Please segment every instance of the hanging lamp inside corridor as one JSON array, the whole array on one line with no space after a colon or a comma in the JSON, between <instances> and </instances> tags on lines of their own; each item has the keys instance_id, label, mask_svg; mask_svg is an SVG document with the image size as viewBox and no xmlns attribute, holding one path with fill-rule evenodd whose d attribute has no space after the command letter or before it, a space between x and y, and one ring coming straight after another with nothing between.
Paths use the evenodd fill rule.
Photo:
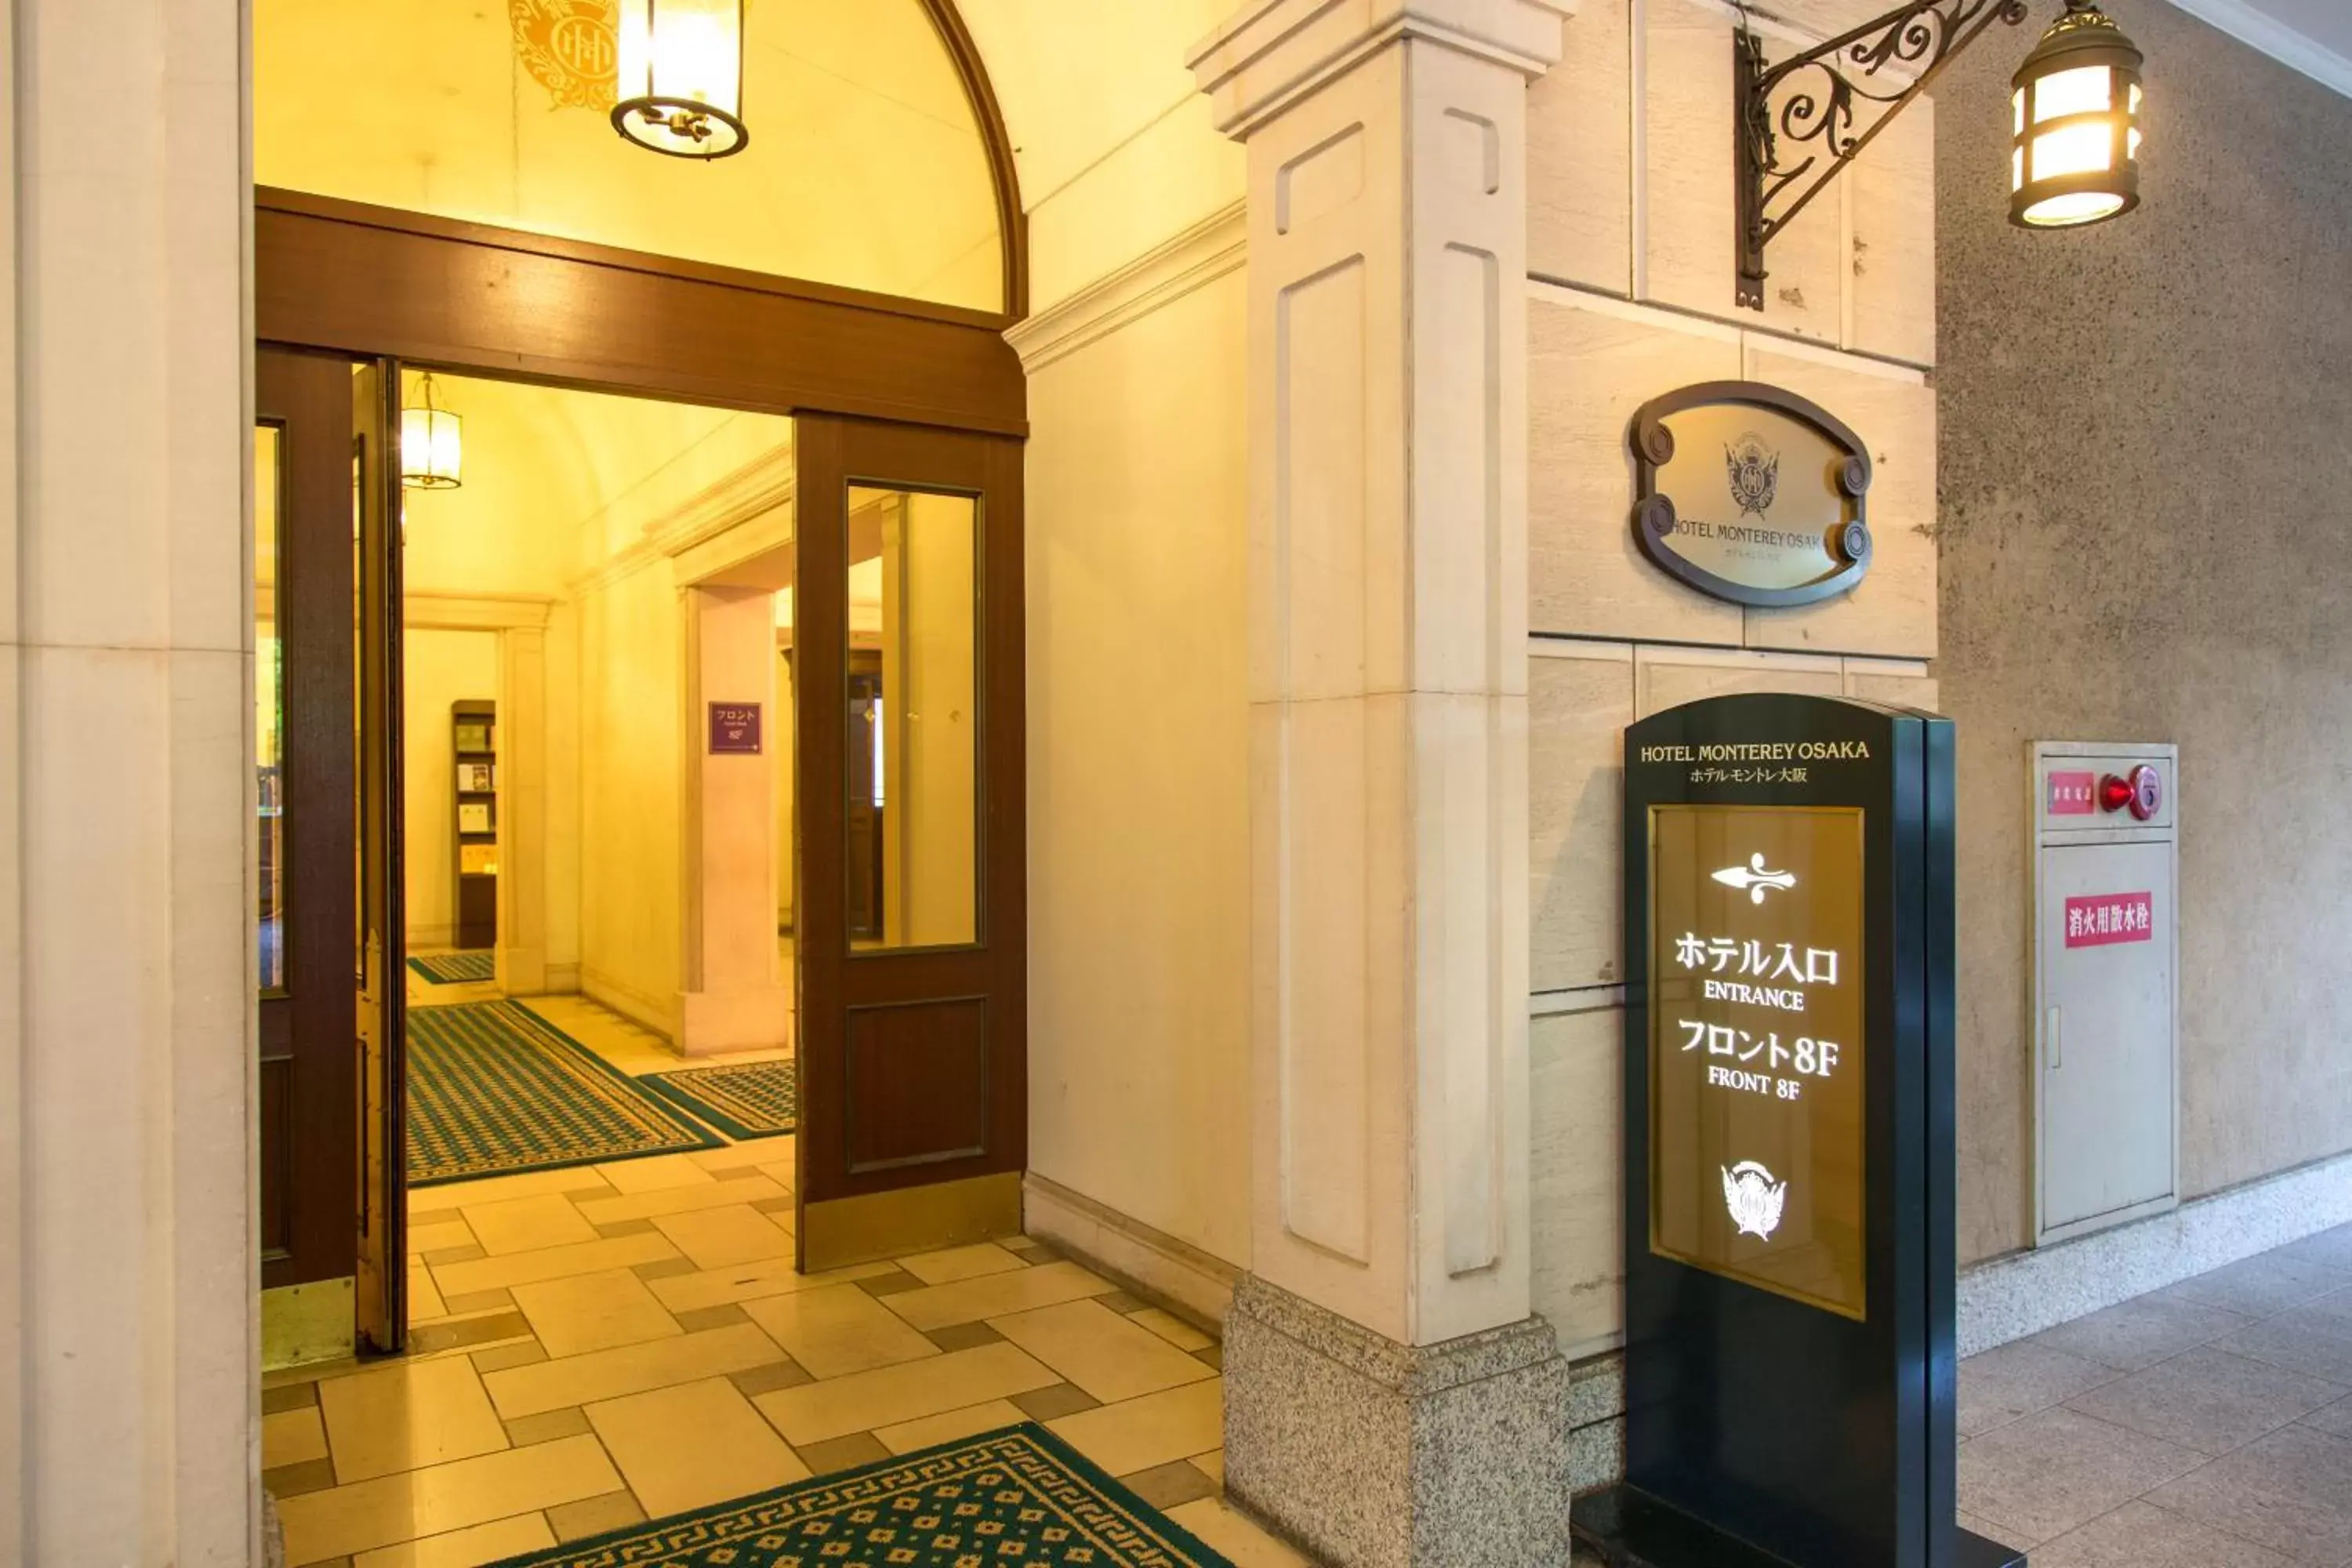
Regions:
<instances>
[{"instance_id":1,"label":"hanging lamp inside corridor","mask_svg":"<svg viewBox=\"0 0 2352 1568\"><path fill-rule=\"evenodd\" d=\"M750 135L742 117L743 0L619 0L617 93L610 121L620 134L637 145L675 156L712 161L741 152Z\"/></svg>"},{"instance_id":2,"label":"hanging lamp inside corridor","mask_svg":"<svg viewBox=\"0 0 2352 1568\"><path fill-rule=\"evenodd\" d=\"M428 372L419 376L413 403L403 402L399 448L402 486L408 489L441 489L459 488L462 483L462 440L460 417L436 403L434 375Z\"/></svg>"}]
</instances>

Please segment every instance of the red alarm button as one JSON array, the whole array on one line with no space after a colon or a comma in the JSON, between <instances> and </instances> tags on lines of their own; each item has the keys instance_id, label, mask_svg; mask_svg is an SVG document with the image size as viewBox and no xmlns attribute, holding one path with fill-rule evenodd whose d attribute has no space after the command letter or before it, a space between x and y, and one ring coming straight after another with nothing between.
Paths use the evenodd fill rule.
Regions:
<instances>
[{"instance_id":1,"label":"red alarm button","mask_svg":"<svg viewBox=\"0 0 2352 1568\"><path fill-rule=\"evenodd\" d=\"M2105 812L2115 812L2127 807L2137 821L2148 821L2161 811L2163 791L2161 773L2152 765L2142 764L2133 768L2127 776L2106 774L2102 778L2099 787L2099 805Z\"/></svg>"}]
</instances>

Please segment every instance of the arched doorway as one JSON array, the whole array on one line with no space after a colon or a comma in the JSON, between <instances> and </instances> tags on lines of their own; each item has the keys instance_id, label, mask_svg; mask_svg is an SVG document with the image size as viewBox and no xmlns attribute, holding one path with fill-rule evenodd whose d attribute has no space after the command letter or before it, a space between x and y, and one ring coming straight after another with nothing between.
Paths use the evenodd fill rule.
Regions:
<instances>
[{"instance_id":1,"label":"arched doorway","mask_svg":"<svg viewBox=\"0 0 2352 1568\"><path fill-rule=\"evenodd\" d=\"M1022 300L1025 263L1010 153L969 41L946 0L752 6L743 67L753 146L710 166L647 156L612 134L582 26L601 13L584 5L378 7L264 2L255 12L255 331L267 437L289 482L270 523L272 613L312 602L310 650L344 639L331 667L271 658L290 677L262 695L272 827L306 829L307 855L278 841L270 920L326 913L262 992L265 1340L281 1350L331 1342L355 1316L363 1348L398 1349L407 1322L403 1173L413 1157L404 955L416 935L404 800L424 786L403 764L402 626L497 625L505 646L496 700L454 718L494 719L495 746L455 752L454 877L494 876L501 931L488 970L499 1004L575 986L679 1049L788 1048L799 1072L790 1249L809 1265L1017 1229L1024 1138L1020 481L1024 381L999 332ZM639 481L609 480L551 566L523 573L473 537L419 584L405 575L434 521L432 491L404 506L395 432L422 369L491 405L495 387L698 408L798 434L757 439L661 520L613 521ZM877 704L860 706L853 576L913 572L914 540L946 530L964 542L961 618L960 757L943 763L962 844L924 851L905 768L926 753L905 690L928 645L910 613L867 651L893 717L893 901L914 907L907 866L945 858L968 910L935 933L841 918L877 892L853 888L849 760ZM667 714L673 765L600 775L582 763L567 835L560 755L563 682L630 666L646 636L685 639ZM801 855L778 870L771 838L739 855L711 793L741 764L716 721L748 705L793 735L790 792ZM789 595L790 698L706 683L716 605L748 594ZM753 861L768 895L730 907L791 921L783 972L719 971L712 889ZM714 420L681 423L661 464L604 462L625 438L569 416L577 466L675 475L717 450ZM289 794L309 754L344 753L359 805L346 834ZM783 589L744 584L728 533L787 553ZM558 1171L589 1157L536 1144L492 1173ZM629 620L604 592L626 574L660 583ZM641 842L595 896L598 846L632 834ZM359 962L341 963L331 910L356 905ZM719 515L765 475L782 487L754 510ZM896 498L898 533L861 526L877 498ZM355 1169L366 1197L354 1234L341 1196ZM519 519L559 488L547 481L508 503ZM356 554L327 548L356 506ZM353 876L342 906L310 889ZM935 500L961 520L915 525ZM271 1302L299 1307L271 1340ZM567 855L578 916L562 917ZM359 1049L334 1020L357 1008ZM599 904L653 918L594 921ZM438 620L404 614L422 590Z\"/></svg>"}]
</instances>

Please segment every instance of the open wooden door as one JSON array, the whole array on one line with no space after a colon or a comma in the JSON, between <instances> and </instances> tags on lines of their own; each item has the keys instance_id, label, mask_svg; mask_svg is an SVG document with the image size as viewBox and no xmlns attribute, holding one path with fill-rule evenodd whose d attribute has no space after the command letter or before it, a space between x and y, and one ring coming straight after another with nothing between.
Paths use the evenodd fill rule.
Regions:
<instances>
[{"instance_id":1,"label":"open wooden door","mask_svg":"<svg viewBox=\"0 0 2352 1568\"><path fill-rule=\"evenodd\" d=\"M392 370L381 363L264 344L257 346L255 459L258 1034L265 1356L276 1362L399 1347L404 1247L398 1185L400 892L398 849L399 605L396 466L388 460Z\"/></svg>"},{"instance_id":2,"label":"open wooden door","mask_svg":"<svg viewBox=\"0 0 2352 1568\"><path fill-rule=\"evenodd\" d=\"M1026 1150L1024 758L1021 446L1010 439L805 415L798 418L794 646L800 865L797 896L801 1089L797 1237L801 1268L817 1269L1019 1231Z\"/></svg>"},{"instance_id":3,"label":"open wooden door","mask_svg":"<svg viewBox=\"0 0 2352 1568\"><path fill-rule=\"evenodd\" d=\"M406 1321L404 1106L404 870L403 856L403 602L401 498L397 442L400 376L394 362L380 359L362 365L352 378L352 481L355 491L358 915L361 966L357 1008L360 1206L357 1266L358 1324L362 1346L387 1353L404 1347Z\"/></svg>"}]
</instances>

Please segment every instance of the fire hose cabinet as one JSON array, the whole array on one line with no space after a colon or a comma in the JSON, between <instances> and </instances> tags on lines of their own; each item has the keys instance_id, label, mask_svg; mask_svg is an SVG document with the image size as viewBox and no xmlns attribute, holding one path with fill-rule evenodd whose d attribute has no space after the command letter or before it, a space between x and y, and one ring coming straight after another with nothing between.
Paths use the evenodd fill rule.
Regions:
<instances>
[{"instance_id":1,"label":"fire hose cabinet","mask_svg":"<svg viewBox=\"0 0 2352 1568\"><path fill-rule=\"evenodd\" d=\"M2174 745L2043 742L2032 747L2032 807L2034 820L2032 1012L2036 1245L2053 1243L2173 1208L2178 1205L2178 753Z\"/></svg>"}]
</instances>

